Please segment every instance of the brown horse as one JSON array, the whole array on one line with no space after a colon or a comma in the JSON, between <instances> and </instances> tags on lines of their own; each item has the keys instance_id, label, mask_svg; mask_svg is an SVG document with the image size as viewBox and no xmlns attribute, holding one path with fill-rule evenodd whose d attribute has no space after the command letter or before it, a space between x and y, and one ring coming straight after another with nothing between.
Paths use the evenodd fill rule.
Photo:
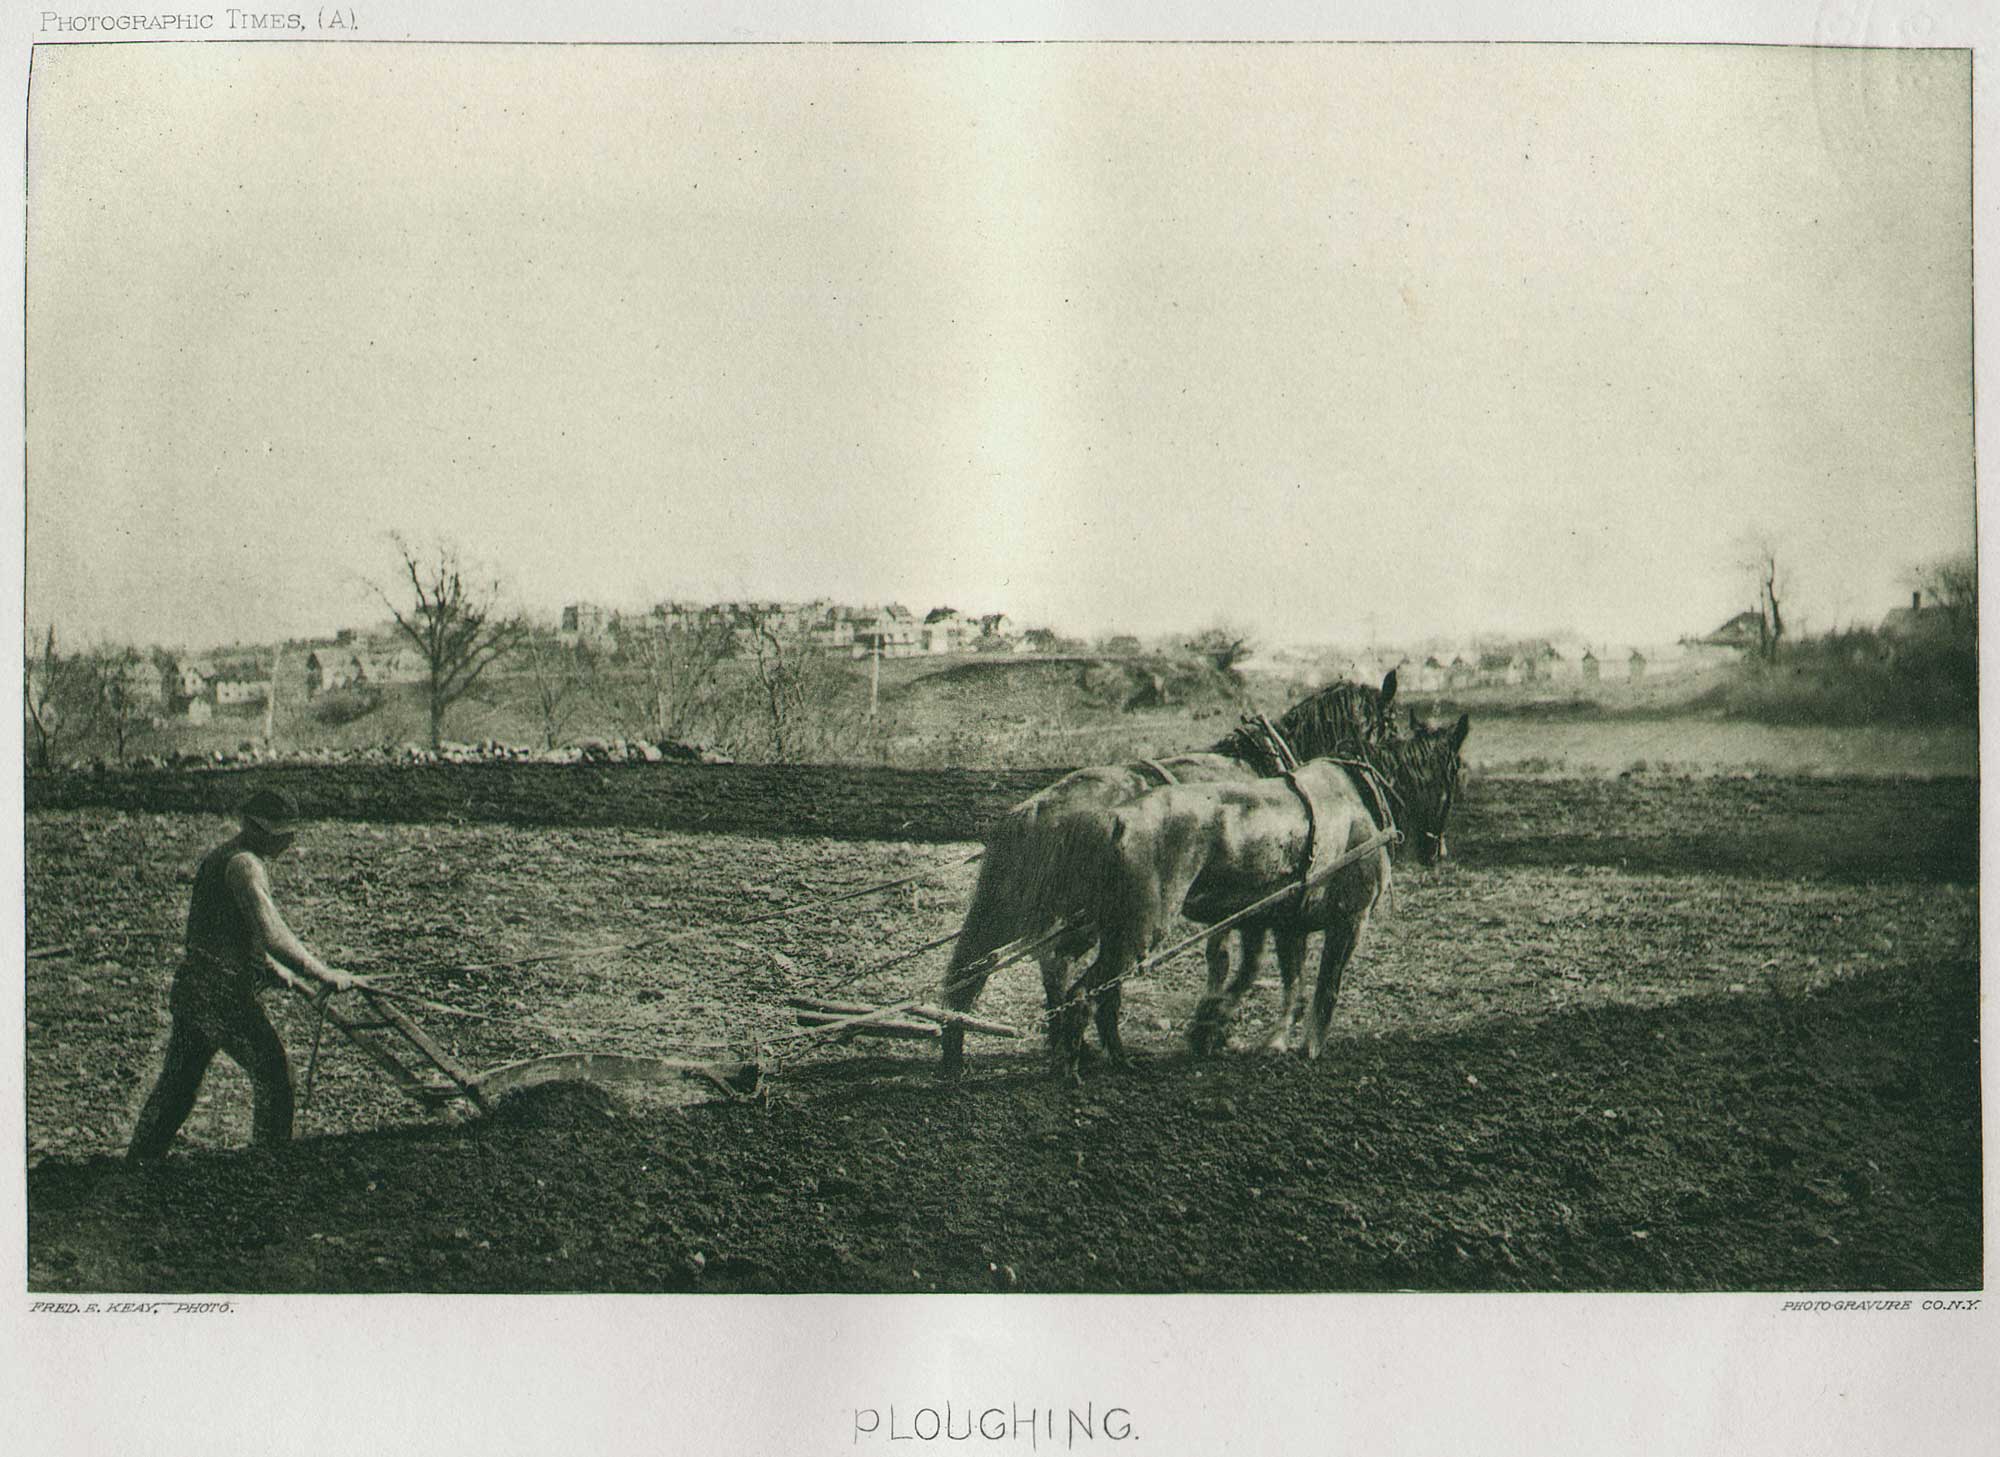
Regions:
<instances>
[{"instance_id":1,"label":"brown horse","mask_svg":"<svg viewBox=\"0 0 2000 1457\"><path fill-rule=\"evenodd\" d=\"M1087 1004L1094 1002L1100 1045L1114 1064L1124 1058L1117 1027L1122 983L1180 915L1211 925L1312 874L1314 868L1394 827L1427 865L1444 855L1446 827L1463 771L1461 753L1470 722L1463 716L1451 728L1419 730L1412 738L1377 746L1366 755L1366 768L1324 757L1281 779L1164 786L1109 814L1090 912L1100 932L1099 954L1052 1017L1049 1042L1059 1073L1077 1076ZM1308 1057L1320 1057L1344 970L1363 940L1374 905L1390 882L1390 852L1380 847L1240 924L1247 943L1243 969L1225 991L1220 982L1228 961L1210 946L1208 990L1194 1023L1197 1052L1219 1045L1227 1019L1256 974L1249 939L1274 938L1284 984L1281 1023L1267 1045L1286 1048L1297 1012L1307 937L1321 932L1325 939L1304 1042Z\"/></svg>"},{"instance_id":2,"label":"brown horse","mask_svg":"<svg viewBox=\"0 0 2000 1457\"><path fill-rule=\"evenodd\" d=\"M1282 771L1258 735L1241 727L1206 750L1165 759L1078 770L1010 810L987 841L975 889L947 968L940 996L946 1007L970 1012L991 973L984 961L1000 948L1049 933L1085 908L1077 872L1098 867L1110 812L1163 785L1247 781ZM1320 690L1288 709L1275 724L1288 746L1302 758L1358 752L1399 738L1402 730L1391 712L1398 682L1393 669L1377 688L1343 682ZM1079 929L1038 951L1047 1008L1060 1002L1073 963L1092 948L1095 933ZM943 1040L943 1070L951 1075L962 1068L963 1028L947 1026Z\"/></svg>"}]
</instances>

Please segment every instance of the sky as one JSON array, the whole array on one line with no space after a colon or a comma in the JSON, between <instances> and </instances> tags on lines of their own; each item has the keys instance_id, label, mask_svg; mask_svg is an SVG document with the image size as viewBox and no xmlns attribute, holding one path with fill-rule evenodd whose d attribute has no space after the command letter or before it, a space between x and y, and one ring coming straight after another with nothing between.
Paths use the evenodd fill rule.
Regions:
<instances>
[{"instance_id":1,"label":"sky","mask_svg":"<svg viewBox=\"0 0 2000 1457\"><path fill-rule=\"evenodd\" d=\"M529 609L678 597L817 598L994 612L1076 633L1182 631L1225 622L1274 643L1567 631L1597 643L1656 643L1707 630L1756 601L1741 549L1752 533L1776 545L1786 616L1796 629L1873 621L1907 597L1910 567L1973 545L1969 64L1964 53L1727 47L1198 45L527 47L192 45L43 48L34 57L29 109L27 624L71 639L202 647L316 634L378 618L397 565L393 536L453 542Z\"/></svg>"}]
</instances>

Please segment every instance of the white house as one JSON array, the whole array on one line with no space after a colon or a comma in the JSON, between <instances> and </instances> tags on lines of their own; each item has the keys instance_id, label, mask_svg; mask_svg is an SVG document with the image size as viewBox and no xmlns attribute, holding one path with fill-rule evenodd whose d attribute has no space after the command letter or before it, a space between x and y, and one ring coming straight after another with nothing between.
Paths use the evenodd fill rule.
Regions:
<instances>
[{"instance_id":1,"label":"white house","mask_svg":"<svg viewBox=\"0 0 2000 1457\"><path fill-rule=\"evenodd\" d=\"M222 673L214 681L215 700L217 707L229 707L253 704L262 705L269 699L271 688L270 681Z\"/></svg>"}]
</instances>

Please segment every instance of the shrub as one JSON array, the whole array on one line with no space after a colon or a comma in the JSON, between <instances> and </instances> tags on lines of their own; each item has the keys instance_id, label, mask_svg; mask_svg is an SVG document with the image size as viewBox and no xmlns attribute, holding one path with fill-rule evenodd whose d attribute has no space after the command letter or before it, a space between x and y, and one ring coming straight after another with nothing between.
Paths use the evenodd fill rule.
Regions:
<instances>
[{"instance_id":1,"label":"shrub","mask_svg":"<svg viewBox=\"0 0 2000 1457\"><path fill-rule=\"evenodd\" d=\"M371 685L359 684L325 692L313 700L310 710L312 717L323 725L335 727L354 722L373 713L381 707L383 700L382 689Z\"/></svg>"},{"instance_id":2,"label":"shrub","mask_svg":"<svg viewBox=\"0 0 2000 1457\"><path fill-rule=\"evenodd\" d=\"M1773 662L1747 657L1724 682L1697 700L1695 706L1721 710L1726 715L1774 723L1851 724L1874 722L1911 723L1972 720L1977 714L1977 646L1970 634L1902 639L1863 628L1790 643Z\"/></svg>"}]
</instances>

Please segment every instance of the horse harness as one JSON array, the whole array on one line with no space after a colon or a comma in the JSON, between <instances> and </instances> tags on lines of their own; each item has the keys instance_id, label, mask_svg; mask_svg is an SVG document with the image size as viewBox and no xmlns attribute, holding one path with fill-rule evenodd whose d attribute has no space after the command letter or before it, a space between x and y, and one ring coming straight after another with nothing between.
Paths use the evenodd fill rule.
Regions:
<instances>
[{"instance_id":1,"label":"horse harness","mask_svg":"<svg viewBox=\"0 0 2000 1457\"><path fill-rule=\"evenodd\" d=\"M1152 772L1159 780L1162 787L1175 785L1179 782L1175 775L1161 762L1151 759L1136 760L1136 764Z\"/></svg>"},{"instance_id":2,"label":"horse harness","mask_svg":"<svg viewBox=\"0 0 2000 1457\"><path fill-rule=\"evenodd\" d=\"M1274 723L1264 714L1245 719L1247 725L1261 731L1283 777L1304 804L1308 819L1309 832L1306 874L1310 875L1315 849L1317 814L1309 796L1296 778L1296 772L1304 766ZM1361 759L1331 758L1330 762L1338 764L1348 771L1350 777L1368 798L1377 830L1395 830L1390 804L1395 797L1393 790L1372 765Z\"/></svg>"}]
</instances>

